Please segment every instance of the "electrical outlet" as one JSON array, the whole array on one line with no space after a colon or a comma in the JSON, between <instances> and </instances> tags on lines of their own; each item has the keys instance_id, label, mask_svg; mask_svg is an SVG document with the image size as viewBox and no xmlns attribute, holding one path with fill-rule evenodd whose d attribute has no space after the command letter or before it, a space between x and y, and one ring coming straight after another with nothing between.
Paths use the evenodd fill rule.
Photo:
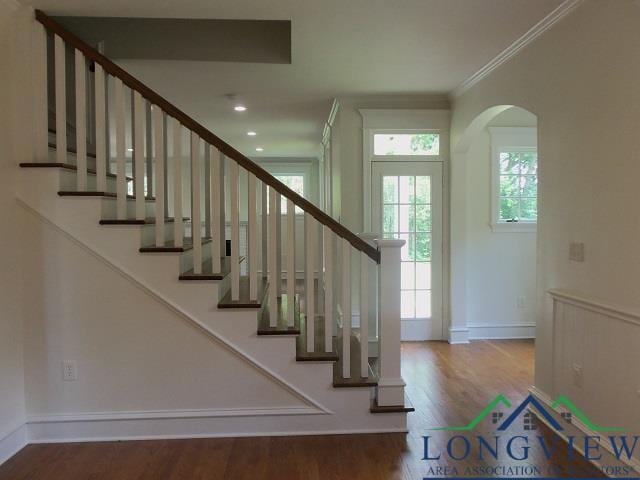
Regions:
<instances>
[{"instance_id":1,"label":"electrical outlet","mask_svg":"<svg viewBox=\"0 0 640 480\"><path fill-rule=\"evenodd\" d=\"M63 375L63 381L77 381L78 377L77 365L75 361L62 361Z\"/></svg>"},{"instance_id":2,"label":"electrical outlet","mask_svg":"<svg viewBox=\"0 0 640 480\"><path fill-rule=\"evenodd\" d=\"M524 296L521 296L517 297L517 305L518 309L524 309L525 307L525 298Z\"/></svg>"},{"instance_id":3,"label":"electrical outlet","mask_svg":"<svg viewBox=\"0 0 640 480\"><path fill-rule=\"evenodd\" d=\"M569 259L576 262L585 262L585 247L584 243L580 242L571 242L569 249Z\"/></svg>"},{"instance_id":4,"label":"electrical outlet","mask_svg":"<svg viewBox=\"0 0 640 480\"><path fill-rule=\"evenodd\" d=\"M575 386L580 387L582 386L583 371L581 365L574 363L572 367L573 371L574 381Z\"/></svg>"}]
</instances>

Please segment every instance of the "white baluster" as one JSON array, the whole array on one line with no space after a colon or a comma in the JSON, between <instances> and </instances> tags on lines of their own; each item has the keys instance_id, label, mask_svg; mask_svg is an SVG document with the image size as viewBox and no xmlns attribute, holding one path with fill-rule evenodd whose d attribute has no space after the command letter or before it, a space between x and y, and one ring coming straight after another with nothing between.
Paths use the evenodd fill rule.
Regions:
<instances>
[{"instance_id":1,"label":"white baluster","mask_svg":"<svg viewBox=\"0 0 640 480\"><path fill-rule=\"evenodd\" d=\"M333 337L333 315L334 311L333 298L333 233L330 228L325 226L323 227L324 245L324 263L325 267L324 278L324 318L325 348L325 352L331 352L333 349L332 341Z\"/></svg>"},{"instance_id":2,"label":"white baluster","mask_svg":"<svg viewBox=\"0 0 640 480\"><path fill-rule=\"evenodd\" d=\"M220 179L221 181L221 171L220 156L213 146L209 146L211 163L211 174L210 178L211 186L211 206L212 218L210 235L212 239L211 248L212 273L216 273L221 271L221 236L219 230L223 227L221 223L221 212L223 205L221 198Z\"/></svg>"},{"instance_id":3,"label":"white baluster","mask_svg":"<svg viewBox=\"0 0 640 480\"><path fill-rule=\"evenodd\" d=\"M315 252L315 221L311 215L305 212L305 250L306 264L305 268L306 274L305 292L306 318L306 331L307 351L311 352L315 351L315 300L315 264L314 260Z\"/></svg>"},{"instance_id":4,"label":"white baluster","mask_svg":"<svg viewBox=\"0 0 640 480\"><path fill-rule=\"evenodd\" d=\"M240 296L240 283L239 260L239 196L238 192L239 180L239 168L237 162L231 161L229 167L230 196L231 234L231 255L230 259L231 267L231 296L232 300L239 300Z\"/></svg>"},{"instance_id":5,"label":"white baluster","mask_svg":"<svg viewBox=\"0 0 640 480\"><path fill-rule=\"evenodd\" d=\"M366 253L360 252L360 324L361 362L360 366L361 372L361 377L368 378L369 374L368 352L369 340L369 273L368 269L369 265L369 258Z\"/></svg>"},{"instance_id":6,"label":"white baluster","mask_svg":"<svg viewBox=\"0 0 640 480\"><path fill-rule=\"evenodd\" d=\"M221 204L219 211L221 216L220 219L220 233L219 231L221 251L220 255L225 257L227 256L226 241L226 208L225 181L226 165L227 163L224 154L220 153L219 157L220 161L220 175L219 184Z\"/></svg>"},{"instance_id":7,"label":"white baluster","mask_svg":"<svg viewBox=\"0 0 640 480\"><path fill-rule=\"evenodd\" d=\"M33 162L48 162L48 114L47 59L47 42L46 31L43 25L36 23L33 30L33 54L35 63L33 71L34 119L34 123L36 139L34 146L33 157Z\"/></svg>"},{"instance_id":8,"label":"white baluster","mask_svg":"<svg viewBox=\"0 0 640 480\"><path fill-rule=\"evenodd\" d=\"M81 51L75 49L75 95L76 117L76 148L77 170L77 191L87 191L87 146L86 123L87 119L86 112L86 71L85 58Z\"/></svg>"},{"instance_id":9,"label":"white baluster","mask_svg":"<svg viewBox=\"0 0 640 480\"><path fill-rule=\"evenodd\" d=\"M100 192L106 191L106 173L107 169L106 160L106 79L104 71L100 64L95 63L95 71L94 75L95 81L95 126L96 130L95 134L96 142L96 190Z\"/></svg>"},{"instance_id":10,"label":"white baluster","mask_svg":"<svg viewBox=\"0 0 640 480\"><path fill-rule=\"evenodd\" d=\"M276 198L276 211L278 215L276 223L276 236L278 240L277 247L276 272L276 278L278 279L277 286L277 296L281 298L282 292L282 237L281 233L282 227L282 223L281 206L282 198L281 194L277 193Z\"/></svg>"},{"instance_id":11,"label":"white baluster","mask_svg":"<svg viewBox=\"0 0 640 480\"><path fill-rule=\"evenodd\" d=\"M267 194L268 186L263 182L261 182L260 198L261 212L261 258L262 266L261 264L263 278L267 278L268 273L268 216L267 212L268 208L268 192Z\"/></svg>"},{"instance_id":12,"label":"white baluster","mask_svg":"<svg viewBox=\"0 0 640 480\"><path fill-rule=\"evenodd\" d=\"M401 296L400 292L401 274L401 249L406 241L395 239L376 240L381 255L380 268L380 307L379 314L380 318L379 359L380 364L377 391L377 402L379 406L395 406L404 405L404 389L405 383L401 376Z\"/></svg>"},{"instance_id":13,"label":"white baluster","mask_svg":"<svg viewBox=\"0 0 640 480\"><path fill-rule=\"evenodd\" d=\"M152 113L153 117L155 153L154 157L155 197L155 240L156 246L164 246L165 242L164 230L165 212L164 168L165 156L164 131L164 115L162 110L155 104Z\"/></svg>"},{"instance_id":14,"label":"white baluster","mask_svg":"<svg viewBox=\"0 0 640 480\"><path fill-rule=\"evenodd\" d=\"M201 183L200 178L201 174L200 155L200 137L195 133L191 131L191 171L192 215L192 231L193 253L193 272L196 274L202 274L202 260L201 207Z\"/></svg>"},{"instance_id":15,"label":"white baluster","mask_svg":"<svg viewBox=\"0 0 640 480\"><path fill-rule=\"evenodd\" d=\"M351 293L351 246L348 240L342 239L342 270L343 274L342 279L342 311L343 315L342 322L342 362L343 370L342 374L344 378L350 378L351 374L351 324L352 316Z\"/></svg>"},{"instance_id":16,"label":"white baluster","mask_svg":"<svg viewBox=\"0 0 640 480\"><path fill-rule=\"evenodd\" d=\"M258 265L257 250L258 252L257 241L257 216L256 193L256 178L251 172L247 172L248 180L248 197L247 201L248 217L248 239L249 281L249 296L251 301L256 301L258 297L258 274L257 269Z\"/></svg>"},{"instance_id":17,"label":"white baluster","mask_svg":"<svg viewBox=\"0 0 640 480\"><path fill-rule=\"evenodd\" d=\"M182 188L182 137L183 131L181 123L177 120L173 120L173 167L174 185L173 189L174 219L174 245L177 247L183 247L184 230L183 225Z\"/></svg>"},{"instance_id":18,"label":"white baluster","mask_svg":"<svg viewBox=\"0 0 640 480\"><path fill-rule=\"evenodd\" d=\"M145 107L145 101L139 92L133 91L134 110L133 114L134 128L134 145L133 149L134 167L134 187L136 219L143 220L146 218L145 192L144 190L145 170L145 122L146 118Z\"/></svg>"},{"instance_id":19,"label":"white baluster","mask_svg":"<svg viewBox=\"0 0 640 480\"><path fill-rule=\"evenodd\" d=\"M117 205L117 219L125 219L127 215L127 188L126 171L125 148L125 106L124 83L116 77L115 82L115 93L114 100L115 104L116 156L116 173L117 177L116 181Z\"/></svg>"},{"instance_id":20,"label":"white baluster","mask_svg":"<svg viewBox=\"0 0 640 480\"><path fill-rule=\"evenodd\" d=\"M56 128L56 158L58 163L69 163L67 157L67 124L66 101L66 71L65 46L64 42L58 35L54 35L55 53L55 100L56 116L55 120Z\"/></svg>"},{"instance_id":21,"label":"white baluster","mask_svg":"<svg viewBox=\"0 0 640 480\"><path fill-rule=\"evenodd\" d=\"M278 247L277 228L277 222L279 219L279 213L276 209L277 202L276 199L277 192L271 187L268 188L269 203L269 226L267 238L268 250L269 293L270 327L277 327L277 309L278 285L279 279L277 276L277 251Z\"/></svg>"},{"instance_id":22,"label":"white baluster","mask_svg":"<svg viewBox=\"0 0 640 480\"><path fill-rule=\"evenodd\" d=\"M289 327L294 327L295 299L295 285L296 281L295 260L295 252L296 248L295 237L295 208L294 204L291 200L287 200L287 245L286 249L287 259L287 322Z\"/></svg>"}]
</instances>

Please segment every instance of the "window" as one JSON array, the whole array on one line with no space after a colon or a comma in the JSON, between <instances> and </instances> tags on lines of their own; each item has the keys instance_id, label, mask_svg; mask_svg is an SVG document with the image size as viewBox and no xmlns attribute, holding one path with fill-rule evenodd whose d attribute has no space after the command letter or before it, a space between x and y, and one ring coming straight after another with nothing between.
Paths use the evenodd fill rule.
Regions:
<instances>
[{"instance_id":1,"label":"window","mask_svg":"<svg viewBox=\"0 0 640 480\"><path fill-rule=\"evenodd\" d=\"M538 171L537 138L537 129L533 127L489 127L492 143L492 199L491 228L497 232L530 232L535 230L537 221Z\"/></svg>"},{"instance_id":2,"label":"window","mask_svg":"<svg viewBox=\"0 0 640 480\"><path fill-rule=\"evenodd\" d=\"M435 156L439 155L439 134L435 133L405 134L386 133L382 134L374 134L374 155L379 156L413 156L417 155L428 156Z\"/></svg>"},{"instance_id":3,"label":"window","mask_svg":"<svg viewBox=\"0 0 640 480\"><path fill-rule=\"evenodd\" d=\"M499 213L499 222L536 222L537 218L537 152L533 150L513 149L502 149L499 153L499 188L500 192Z\"/></svg>"},{"instance_id":4,"label":"window","mask_svg":"<svg viewBox=\"0 0 640 480\"><path fill-rule=\"evenodd\" d=\"M292 190L296 193L304 197L305 194L304 175L290 174L275 174L274 177L278 180L283 183ZM287 212L287 202L284 197L281 201L281 214L285 215ZM296 214L302 214L303 210L296 206L295 211Z\"/></svg>"}]
</instances>

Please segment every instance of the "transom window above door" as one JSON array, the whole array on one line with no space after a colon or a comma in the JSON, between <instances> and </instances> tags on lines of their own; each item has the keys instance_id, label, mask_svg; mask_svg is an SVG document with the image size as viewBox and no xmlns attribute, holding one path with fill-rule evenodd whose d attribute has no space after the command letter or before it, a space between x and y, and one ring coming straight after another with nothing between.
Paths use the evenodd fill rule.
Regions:
<instances>
[{"instance_id":1,"label":"transom window above door","mask_svg":"<svg viewBox=\"0 0 640 480\"><path fill-rule=\"evenodd\" d=\"M373 137L374 155L379 156L435 156L439 155L440 145L439 146L440 135L437 133L376 133Z\"/></svg>"}]
</instances>

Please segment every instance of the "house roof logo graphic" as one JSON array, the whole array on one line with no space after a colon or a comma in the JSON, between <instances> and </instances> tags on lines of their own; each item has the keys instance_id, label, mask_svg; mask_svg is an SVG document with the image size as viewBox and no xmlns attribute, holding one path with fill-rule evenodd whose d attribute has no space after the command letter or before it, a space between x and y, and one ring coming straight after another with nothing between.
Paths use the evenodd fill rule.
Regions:
<instances>
[{"instance_id":1,"label":"house roof logo graphic","mask_svg":"<svg viewBox=\"0 0 640 480\"><path fill-rule=\"evenodd\" d=\"M554 417L547 408L534 397L532 395L528 395L497 428L497 431L505 431L524 412L528 409L536 411L553 428L558 431L562 431L563 427ZM511 408L512 404L505 395L499 394L481 410L479 414L466 425L462 426L444 427L433 428L433 430L448 431L471 431L494 410L499 407ZM586 427L595 432L604 432L621 431L621 428L607 427L600 426L591 421L575 404L570 401L568 397L561 395L552 403L552 409L562 406L574 417L580 420Z\"/></svg>"}]
</instances>

